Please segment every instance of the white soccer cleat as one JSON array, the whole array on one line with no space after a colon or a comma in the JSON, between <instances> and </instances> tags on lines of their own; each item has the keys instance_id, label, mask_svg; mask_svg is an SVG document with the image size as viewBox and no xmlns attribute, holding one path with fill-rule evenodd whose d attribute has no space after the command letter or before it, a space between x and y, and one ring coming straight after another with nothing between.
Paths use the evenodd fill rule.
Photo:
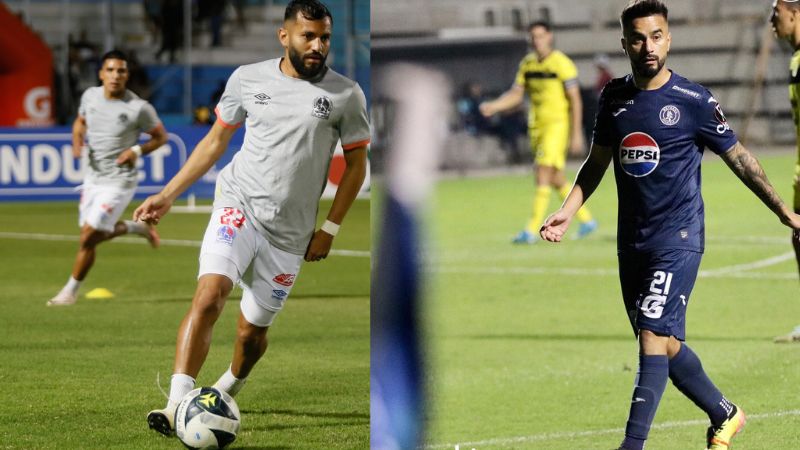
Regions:
<instances>
[{"instance_id":1,"label":"white soccer cleat","mask_svg":"<svg viewBox=\"0 0 800 450\"><path fill-rule=\"evenodd\" d=\"M147 420L149 428L152 429L165 436L172 436L175 431L174 421L176 406L170 407L165 407L167 408L154 410L148 413Z\"/></svg>"},{"instance_id":2,"label":"white soccer cleat","mask_svg":"<svg viewBox=\"0 0 800 450\"><path fill-rule=\"evenodd\" d=\"M55 296L47 302L47 306L69 306L75 304L77 300L77 295L68 292L62 291Z\"/></svg>"}]
</instances>

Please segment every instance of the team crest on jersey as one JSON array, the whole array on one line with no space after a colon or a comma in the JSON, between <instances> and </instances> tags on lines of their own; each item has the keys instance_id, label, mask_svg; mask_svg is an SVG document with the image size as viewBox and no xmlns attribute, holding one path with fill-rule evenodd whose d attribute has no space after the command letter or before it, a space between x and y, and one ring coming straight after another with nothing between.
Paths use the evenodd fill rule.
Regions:
<instances>
[{"instance_id":1,"label":"team crest on jersey","mask_svg":"<svg viewBox=\"0 0 800 450\"><path fill-rule=\"evenodd\" d=\"M129 119L127 115L125 113L121 113L118 117L118 123L121 124L125 124L127 123Z\"/></svg>"},{"instance_id":2,"label":"team crest on jersey","mask_svg":"<svg viewBox=\"0 0 800 450\"><path fill-rule=\"evenodd\" d=\"M232 245L234 239L236 234L236 229L228 225L223 225L218 228L216 235L217 242L221 242L228 245Z\"/></svg>"},{"instance_id":3,"label":"team crest on jersey","mask_svg":"<svg viewBox=\"0 0 800 450\"><path fill-rule=\"evenodd\" d=\"M641 132L633 132L624 137L620 143L619 154L620 165L624 172L633 177L643 177L648 175L654 171L658 164L660 159L660 149L656 141L648 134Z\"/></svg>"},{"instance_id":4,"label":"team crest on jersey","mask_svg":"<svg viewBox=\"0 0 800 450\"><path fill-rule=\"evenodd\" d=\"M680 118L680 111L676 106L672 105L667 105L662 108L659 115L661 121L664 125L671 126L675 125L679 122Z\"/></svg>"},{"instance_id":5,"label":"team crest on jersey","mask_svg":"<svg viewBox=\"0 0 800 450\"><path fill-rule=\"evenodd\" d=\"M324 119L328 119L330 116L332 108L332 101L328 97L324 96L320 96L315 99L313 105L312 115L319 118Z\"/></svg>"}]
</instances>

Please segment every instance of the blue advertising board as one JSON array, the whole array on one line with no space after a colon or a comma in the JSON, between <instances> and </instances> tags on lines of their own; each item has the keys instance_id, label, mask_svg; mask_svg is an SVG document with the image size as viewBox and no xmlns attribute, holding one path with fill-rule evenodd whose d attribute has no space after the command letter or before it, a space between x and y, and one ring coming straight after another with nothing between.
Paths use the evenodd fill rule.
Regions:
<instances>
[{"instance_id":1,"label":"blue advertising board","mask_svg":"<svg viewBox=\"0 0 800 450\"><path fill-rule=\"evenodd\" d=\"M82 183L85 170L84 161L74 159L72 155L71 129L66 127L35 129L0 128L0 201L79 199L78 186ZM183 126L168 128L168 143L137 161L139 172L138 198L158 192L184 164L190 153L209 130L209 126ZM209 172L186 191L183 195L193 194L199 198L212 198L217 174L241 147L244 133L241 129L234 135L228 150ZM148 136L142 135L143 142Z\"/></svg>"}]
</instances>

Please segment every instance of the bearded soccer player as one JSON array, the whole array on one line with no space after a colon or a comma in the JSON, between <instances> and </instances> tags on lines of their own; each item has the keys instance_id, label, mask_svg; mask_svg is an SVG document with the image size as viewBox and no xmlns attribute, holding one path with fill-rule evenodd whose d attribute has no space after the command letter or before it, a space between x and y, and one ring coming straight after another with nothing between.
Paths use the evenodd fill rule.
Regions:
<instances>
[{"instance_id":1,"label":"bearded soccer player","mask_svg":"<svg viewBox=\"0 0 800 450\"><path fill-rule=\"evenodd\" d=\"M126 55L122 51L113 50L103 55L99 75L102 86L88 88L82 96L77 117L73 125L72 138L73 144L72 151L74 158L81 158L85 147L87 167L82 189L79 207L79 220L80 232L79 247L69 280L57 295L47 302L47 306L69 306L77 301L79 287L95 262L97 244L128 233L134 233L147 239L154 248L159 245L159 236L153 227L143 223L118 220L133 197L138 184L136 162L142 155L152 152L167 142L167 134L152 105L125 88L129 75ZM137 144L141 131L149 134L152 138L141 145Z\"/></svg>"},{"instance_id":2,"label":"bearded soccer player","mask_svg":"<svg viewBox=\"0 0 800 450\"><path fill-rule=\"evenodd\" d=\"M191 391L209 349L213 327L235 282L243 289L232 362L214 386L234 397L239 392L254 366L267 349L267 330L285 303L296 280L302 261L320 261L328 255L334 238L365 177L367 148L370 134L364 93L357 84L325 66L331 40L332 16L327 7L315 0L292 0L285 9L284 23L277 36L285 50L283 57L239 67L230 77L216 110L217 120L183 167L159 194L150 197L134 212L134 218L156 223L166 214L175 199L219 159L239 125L247 124L242 148L219 174L212 215L201 247L198 282L192 304L178 330L174 368L166 408L149 412L147 419L149 427L167 436L173 434L175 409L183 396ZM319 199L326 183L329 164L338 141L345 151L346 168L324 225L315 231Z\"/></svg>"},{"instance_id":3,"label":"bearded soccer player","mask_svg":"<svg viewBox=\"0 0 800 450\"><path fill-rule=\"evenodd\" d=\"M777 37L787 41L795 50L790 62L789 85L789 94L796 131L798 150L798 158L794 170L794 211L800 214L800 1L775 0L773 4L772 24ZM775 338L775 342L800 342L800 324L789 333ZM799 270L800 268L800 244L794 235L792 241Z\"/></svg>"},{"instance_id":4,"label":"bearded soccer player","mask_svg":"<svg viewBox=\"0 0 800 450\"><path fill-rule=\"evenodd\" d=\"M518 244L532 244L538 241L537 232L545 217L553 188L565 199L570 189L564 174L567 150L574 154L580 154L584 149L582 118L582 104L575 65L565 54L553 48L553 35L549 23L536 22L529 25L529 39L534 50L521 61L513 86L499 98L480 104L480 112L487 117L516 108L523 102L526 91L530 100L529 123L529 137L536 164L535 173L536 188L533 202L532 215L524 229L512 241ZM597 224L586 208L582 208L577 212L581 225L578 232L579 239L596 230Z\"/></svg>"},{"instance_id":5,"label":"bearded soccer player","mask_svg":"<svg viewBox=\"0 0 800 450\"><path fill-rule=\"evenodd\" d=\"M706 449L728 450L732 438L745 425L745 415L741 408L728 400L707 376L698 357L685 342L685 316L704 247L704 209L701 191L700 165L704 148L718 154L735 174L791 229L800 231L800 216L785 205L769 182L756 158L739 142L727 122L717 101L707 89L667 69L665 65L671 42L666 5L657 0L632 1L621 14L622 47L630 59L632 74L610 81L602 92L590 153L578 174L575 184L560 210L548 217L540 231L542 238L553 243L561 241L575 213L598 186L609 164L613 160L619 202L618 239L619 274L625 308L639 344L639 363L624 439L619 449L642 450L668 379L672 381L676 388L706 413L711 423L707 435Z\"/></svg>"}]
</instances>

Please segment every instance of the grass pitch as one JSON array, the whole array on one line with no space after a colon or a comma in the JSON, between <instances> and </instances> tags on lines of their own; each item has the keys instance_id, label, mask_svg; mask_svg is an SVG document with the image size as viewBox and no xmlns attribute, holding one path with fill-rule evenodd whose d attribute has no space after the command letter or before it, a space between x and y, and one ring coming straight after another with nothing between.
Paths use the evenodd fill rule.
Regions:
<instances>
[{"instance_id":1,"label":"grass pitch","mask_svg":"<svg viewBox=\"0 0 800 450\"><path fill-rule=\"evenodd\" d=\"M429 370L429 427L427 449L473 449L611 450L622 440L637 363L637 348L622 305L616 261L616 192L611 168L588 205L600 224L599 231L584 241L514 247L509 240L527 221L533 191L532 176L513 176L441 181L431 211L431 292L424 315L427 319ZM744 431L734 441L734 449L800 448L800 344L775 345L772 339L800 324L800 291L787 228L743 186L719 158L710 157L703 167L707 243L700 276L689 303L686 341L700 355L707 373L728 398L742 406L750 418ZM654 450L704 449L707 417L669 383L659 408L647 447ZM792 156L763 156L762 163L785 201L791 202ZM550 210L561 204L554 195Z\"/></svg>"},{"instance_id":2,"label":"grass pitch","mask_svg":"<svg viewBox=\"0 0 800 450\"><path fill-rule=\"evenodd\" d=\"M156 385L156 373L167 390L171 372L177 328L190 303L196 283L198 248L210 214L169 214L159 227L165 245L154 251L141 241L101 243L95 265L81 288L81 299L72 307L52 308L44 305L68 279L77 246L77 202L0 204L0 277L3 287L0 299L0 377L3 389L0 423L3 437L0 449L183 449L177 438L165 438L148 429L145 418L150 409L163 407L165 400ZM242 413L242 428L232 449L355 449L368 447L369 421L369 256L369 201L356 201L333 249L360 251L361 256L331 256L323 263L304 264L289 301L269 332L269 349L236 399ZM211 385L228 366L232 353L240 289L235 289L216 327L210 352L198 379L198 386ZM109 288L116 296L108 300L88 300L82 295L96 287ZM135 200L123 217L127 219L140 200ZM326 215L330 203L325 201L319 210ZM31 239L13 233L39 234Z\"/></svg>"}]
</instances>

